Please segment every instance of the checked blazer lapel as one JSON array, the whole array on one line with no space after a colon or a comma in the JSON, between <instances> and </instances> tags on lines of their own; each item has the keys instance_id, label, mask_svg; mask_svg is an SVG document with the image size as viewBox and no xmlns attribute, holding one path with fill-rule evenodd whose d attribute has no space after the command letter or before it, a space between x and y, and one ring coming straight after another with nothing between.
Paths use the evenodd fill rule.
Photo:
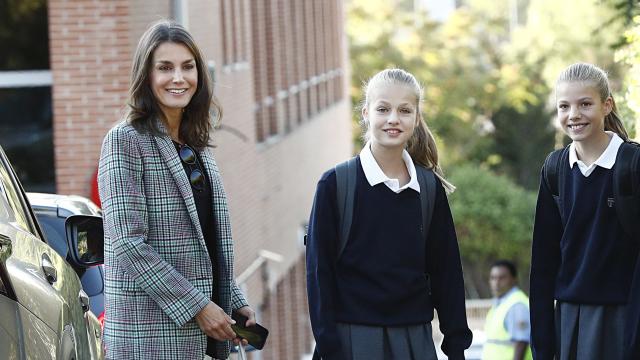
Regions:
<instances>
[{"instance_id":1,"label":"checked blazer lapel","mask_svg":"<svg viewBox=\"0 0 640 360\"><path fill-rule=\"evenodd\" d=\"M165 135L163 136L153 136L160 152L171 173L173 178L176 183L182 198L185 202L189 215L198 235L198 238L202 246L206 249L206 245L198 217L194 199L192 189L174 145L169 136ZM159 122L158 123L162 130L166 132L163 125Z\"/></svg>"}]
</instances>

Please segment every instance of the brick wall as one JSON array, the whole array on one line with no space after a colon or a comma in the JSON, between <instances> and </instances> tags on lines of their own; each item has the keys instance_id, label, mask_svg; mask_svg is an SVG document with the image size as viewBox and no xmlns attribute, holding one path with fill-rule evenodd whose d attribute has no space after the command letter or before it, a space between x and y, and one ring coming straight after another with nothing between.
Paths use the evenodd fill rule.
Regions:
<instances>
[{"instance_id":1,"label":"brick wall","mask_svg":"<svg viewBox=\"0 0 640 360\"><path fill-rule=\"evenodd\" d=\"M236 248L235 272L238 276L259 258L262 249L282 255L282 262L269 261L243 284L250 302L259 313L261 322L271 330L270 340L262 355L267 359L293 359L310 350L311 340L306 299L304 260L301 239L309 213L317 180L323 172L352 153L350 116L351 106L346 94L348 73L343 29L342 0L318 1L308 0L188 0L188 27L201 48L207 61L214 65L216 82L214 92L224 107L223 127L214 134L215 154L228 196ZM125 102L132 56L140 36L151 22L171 15L173 1L134 0L106 2L50 0L50 10L54 111L56 171L59 193L89 194L89 178L95 169L103 136L120 118Z\"/></svg>"},{"instance_id":2,"label":"brick wall","mask_svg":"<svg viewBox=\"0 0 640 360\"><path fill-rule=\"evenodd\" d=\"M306 288L304 259L302 256L292 267L289 275L278 282L274 292L266 295L262 317L265 323L271 324L268 344L262 352L262 357L265 360L300 359L302 354L306 354L312 352L312 334L308 322L308 308L305 294Z\"/></svg>"},{"instance_id":3,"label":"brick wall","mask_svg":"<svg viewBox=\"0 0 640 360\"><path fill-rule=\"evenodd\" d=\"M124 0L108 1L76 0L72 1L49 0L49 13L51 70L53 75L54 151L57 191L61 193L88 194L91 177L95 171L104 132L120 117L120 112L125 102L131 59L131 50L128 29L129 2Z\"/></svg>"},{"instance_id":4,"label":"brick wall","mask_svg":"<svg viewBox=\"0 0 640 360\"><path fill-rule=\"evenodd\" d=\"M321 1L267 0L254 0L251 9L251 19L253 26L253 41L256 119L256 137L259 142L268 142L293 130L301 123L343 98L344 76L342 18L341 14L342 2L338 0Z\"/></svg>"}]
</instances>

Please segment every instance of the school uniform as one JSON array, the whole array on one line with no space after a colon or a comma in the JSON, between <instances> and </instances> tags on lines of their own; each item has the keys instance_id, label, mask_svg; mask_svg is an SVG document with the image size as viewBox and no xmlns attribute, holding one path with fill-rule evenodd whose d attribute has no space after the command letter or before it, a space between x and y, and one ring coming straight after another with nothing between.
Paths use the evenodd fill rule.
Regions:
<instances>
[{"instance_id":1,"label":"school uniform","mask_svg":"<svg viewBox=\"0 0 640 360\"><path fill-rule=\"evenodd\" d=\"M431 323L434 308L438 310L442 330L445 336L442 349L452 359L463 359L463 351L471 344L471 333L467 325L464 300L464 288L458 246L452 219L444 189L438 180L432 221L426 240L421 230L422 218L418 183L415 168L409 155L405 150L403 157L411 178L409 183L401 187L396 179L387 178L375 161L367 144L356 160L357 172L353 219L350 234L342 255L337 260L338 219L335 170L331 169L323 174L318 184L309 224L307 251L307 279L310 317L318 351L323 359L437 359L431 335Z\"/></svg>"},{"instance_id":2,"label":"school uniform","mask_svg":"<svg viewBox=\"0 0 640 360\"><path fill-rule=\"evenodd\" d=\"M532 332L532 348L535 359L580 359L622 359L625 311L638 252L638 244L624 232L616 214L613 196L613 170L618 150L623 141L616 133L607 132L612 139L603 153L590 167L578 160L574 144L570 145L568 163L561 165L568 167L566 180L560 193L565 195L560 201L565 217L563 221L546 181L541 181L536 210L532 250L530 305ZM557 300L554 311L554 299Z\"/></svg>"}]
</instances>

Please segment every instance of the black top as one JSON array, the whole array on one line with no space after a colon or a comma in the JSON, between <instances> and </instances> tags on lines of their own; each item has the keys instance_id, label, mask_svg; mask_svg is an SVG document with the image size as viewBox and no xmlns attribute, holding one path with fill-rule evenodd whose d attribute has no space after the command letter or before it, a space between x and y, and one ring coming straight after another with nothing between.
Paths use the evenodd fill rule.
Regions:
<instances>
[{"instance_id":1,"label":"black top","mask_svg":"<svg viewBox=\"0 0 640 360\"><path fill-rule=\"evenodd\" d=\"M203 163L198 151L193 150L196 156L196 164L190 165L181 160L185 172L188 180L192 170L198 168L202 173L205 178L203 189L199 190L192 186L193 195L198 217L205 242L210 258L212 266L213 282L213 288L212 301L217 304L219 303L219 293L216 286L218 273L217 268L217 247L216 226L213 208L213 201L210 180L205 170L202 165ZM215 354L216 344L217 340L207 337L207 343L206 354L213 357ZM174 141L173 142L179 155L180 144Z\"/></svg>"},{"instance_id":2,"label":"black top","mask_svg":"<svg viewBox=\"0 0 640 360\"><path fill-rule=\"evenodd\" d=\"M530 305L532 328L532 347L537 357L545 359L554 357L554 299L564 302L595 305L621 305L627 303L639 246L623 230L616 214L612 186L613 170L597 166L589 177L583 176L576 164L572 169L568 169L565 184L559 184L563 189L564 197L561 202L566 219L566 226L561 223L559 211L545 182L541 181L537 205L533 238L530 289Z\"/></svg>"},{"instance_id":3,"label":"black top","mask_svg":"<svg viewBox=\"0 0 640 360\"><path fill-rule=\"evenodd\" d=\"M336 263L338 230L335 169L327 170L318 183L310 221L307 252L307 273L309 308L313 330L320 355L330 359L341 347L336 328L336 322L382 326L402 326L428 323L432 320L434 307L438 310L442 330L445 336L442 347L450 359L463 359L463 350L471 344L471 333L467 326L462 272L456 236L448 202L442 185L438 180L432 221L426 240L421 234L421 210L419 194L410 188L396 194L383 183L371 187L367 181L358 156L358 168L353 220L349 238L342 255Z\"/></svg>"},{"instance_id":4,"label":"black top","mask_svg":"<svg viewBox=\"0 0 640 360\"><path fill-rule=\"evenodd\" d=\"M192 186L192 190L199 220L201 228L209 254L213 268L214 280L217 274L216 267L218 263L217 259L216 238L216 225L213 210L213 204L210 180L205 170L202 165L202 160L198 152L194 150L197 160L195 165L190 165L181 160L185 172L188 180L192 170L198 168L205 177L203 189L199 191ZM174 144L178 153L181 145L174 141ZM214 291L215 298L217 292ZM212 300L217 303L213 298Z\"/></svg>"},{"instance_id":5,"label":"black top","mask_svg":"<svg viewBox=\"0 0 640 360\"><path fill-rule=\"evenodd\" d=\"M337 301L342 305L336 308L336 321L346 323L380 326L400 326L426 323L433 318L433 306L431 302L429 283L426 268L427 253L425 240L421 232L421 207L419 193L412 189L407 189L397 194L383 183L370 187L362 170L359 168L355 196L353 225L345 248L337 264L336 279L336 290Z\"/></svg>"}]
</instances>

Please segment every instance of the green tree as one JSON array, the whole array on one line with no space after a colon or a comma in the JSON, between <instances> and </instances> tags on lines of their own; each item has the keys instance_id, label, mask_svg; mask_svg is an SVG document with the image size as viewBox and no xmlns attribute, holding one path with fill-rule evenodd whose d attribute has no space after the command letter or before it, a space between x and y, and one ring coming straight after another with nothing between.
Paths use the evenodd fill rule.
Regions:
<instances>
[{"instance_id":1,"label":"green tree","mask_svg":"<svg viewBox=\"0 0 640 360\"><path fill-rule=\"evenodd\" d=\"M621 24L626 28L630 28L633 27L634 19L638 16L640 16L640 5L637 0L607 0L606 3L610 6L613 11L613 15L609 19L605 25L609 27L612 23L615 27ZM616 45L616 47L627 45L627 40L624 34Z\"/></svg>"},{"instance_id":2,"label":"green tree","mask_svg":"<svg viewBox=\"0 0 640 360\"><path fill-rule=\"evenodd\" d=\"M0 2L0 46L2 50L0 54L0 70L22 70L49 69L49 57L47 3L45 0L6 0Z\"/></svg>"},{"instance_id":3,"label":"green tree","mask_svg":"<svg viewBox=\"0 0 640 360\"><path fill-rule=\"evenodd\" d=\"M408 0L351 0L348 4L347 34L349 39L352 74L352 96L355 104L362 100L362 83L376 72L388 67L401 67L413 73L425 85L425 98L421 108L428 125L435 133L444 166L459 189L451 197L460 237L463 260L471 276L482 276L474 281L480 295L486 295L486 265L497 257L508 257L517 261L522 269L528 268L529 251L535 194L539 180L539 173L543 160L556 144L557 133L553 118L554 108L553 90L556 77L561 70L573 62L583 61L597 64L608 70L615 86L626 68L615 64L613 48L623 28L620 22L608 22L616 13L609 3L586 0L538 0L518 1L519 13L515 22L509 0L467 0L443 22L434 21L427 13L412 10ZM359 112L354 110L354 120L360 120Z\"/></svg>"},{"instance_id":4,"label":"green tree","mask_svg":"<svg viewBox=\"0 0 640 360\"><path fill-rule=\"evenodd\" d=\"M478 136L499 101L496 84L500 74L495 69L500 58L494 48L501 40L492 35L505 27L500 22L486 17L480 13L475 13L467 8L454 12L450 20L443 24L430 20L427 14L419 12L404 12L394 7L392 2L377 0L370 1L354 0L348 6L349 19L347 30L351 44L350 51L352 66L352 94L355 105L363 99L361 84L378 71L388 67L399 66L413 73L425 86L425 101L422 107L427 123L445 142L448 151L442 151L451 162L463 161L477 153L478 148L485 146L488 139L484 134ZM359 119L359 112L354 112L355 120Z\"/></svg>"},{"instance_id":5,"label":"green tree","mask_svg":"<svg viewBox=\"0 0 640 360\"><path fill-rule=\"evenodd\" d=\"M628 67L628 71L624 81L626 89L624 97L628 110L623 117L626 121L627 128L631 133L630 135L638 139L638 129L640 129L640 16L635 18L633 26L624 32L626 45L619 50L616 55L617 60Z\"/></svg>"},{"instance_id":6,"label":"green tree","mask_svg":"<svg viewBox=\"0 0 640 360\"><path fill-rule=\"evenodd\" d=\"M558 2L554 0L530 0L528 11L520 15L521 20L514 25L509 16L509 1L470 0L454 11L444 24L431 20L426 13L406 10L406 2L374 0L352 0L348 6L349 21L347 25L352 65L352 95L355 104L362 100L361 84L380 69L393 66L403 67L417 76L425 84L425 101L422 107L427 123L439 139L445 164L454 165L469 162L484 164L496 172L508 175L525 187L535 190L541 161L554 147L554 131L549 97L552 93L554 80L560 70L572 62L587 61L601 65L611 71L616 78L620 69L614 65L612 47L616 40L619 27L610 26L598 31L614 11L605 4L585 4L584 0ZM354 120L360 120L359 112L354 111Z\"/></svg>"},{"instance_id":7,"label":"green tree","mask_svg":"<svg viewBox=\"0 0 640 360\"><path fill-rule=\"evenodd\" d=\"M530 249L536 193L521 188L507 177L494 174L490 171L470 165L456 167L451 173L450 180L457 186L457 190L449 196L452 212L454 218L459 244L471 295L489 296L486 275L489 264L498 259L503 258L514 260L522 270L528 269L530 264Z\"/></svg>"},{"instance_id":8,"label":"green tree","mask_svg":"<svg viewBox=\"0 0 640 360\"><path fill-rule=\"evenodd\" d=\"M508 74L518 74L501 87L504 92L523 93L516 98L505 100L507 106L497 111L493 119L496 129L493 149L500 162L492 167L498 171L509 175L520 184L532 190L537 188L539 170L545 155L555 147L563 145L567 140L555 123L553 95L556 77L562 69L574 62L589 62L597 64L608 70L613 80L619 77L621 68L615 64L613 47L617 41L621 29L620 24L607 22L614 12L605 4L582 0L563 1L547 0L531 0L523 24L513 29L509 43L504 49L506 67L501 78L506 80Z\"/></svg>"}]
</instances>

